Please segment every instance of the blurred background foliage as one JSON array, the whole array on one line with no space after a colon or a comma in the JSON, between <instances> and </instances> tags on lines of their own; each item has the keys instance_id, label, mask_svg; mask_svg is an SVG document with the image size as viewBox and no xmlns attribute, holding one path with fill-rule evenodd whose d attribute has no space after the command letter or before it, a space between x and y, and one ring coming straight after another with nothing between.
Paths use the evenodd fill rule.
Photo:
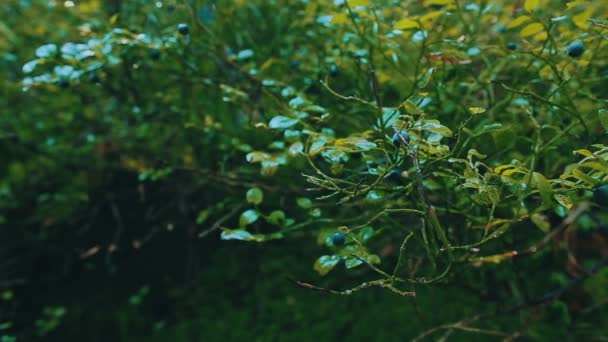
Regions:
<instances>
[{"instance_id":1,"label":"blurred background foliage","mask_svg":"<svg viewBox=\"0 0 608 342\"><path fill-rule=\"evenodd\" d=\"M39 340L267 341L452 339L457 340L548 340L557 338L600 340L608 339L608 271L603 267L608 261L608 166L606 90L608 75L607 9L603 1L321 0L186 0L182 1L114 0L5 0L0 9L0 277L0 338L1 342Z\"/></svg>"}]
</instances>

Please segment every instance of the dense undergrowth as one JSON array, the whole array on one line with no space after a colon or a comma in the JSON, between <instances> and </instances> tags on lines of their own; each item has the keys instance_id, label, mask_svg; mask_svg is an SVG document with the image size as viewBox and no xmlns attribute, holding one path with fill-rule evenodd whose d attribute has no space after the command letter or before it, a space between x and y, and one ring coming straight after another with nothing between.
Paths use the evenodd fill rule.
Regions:
<instances>
[{"instance_id":1,"label":"dense undergrowth","mask_svg":"<svg viewBox=\"0 0 608 342\"><path fill-rule=\"evenodd\" d=\"M0 276L0 341L55 340L365 340L440 339L468 340L582 338L591 340L607 338L608 260L608 112L607 108L608 50L607 11L602 1L483 1L441 0L399 1L340 0L332 1L67 1L11 0L0 8L0 99L4 114L0 118Z\"/></svg>"}]
</instances>

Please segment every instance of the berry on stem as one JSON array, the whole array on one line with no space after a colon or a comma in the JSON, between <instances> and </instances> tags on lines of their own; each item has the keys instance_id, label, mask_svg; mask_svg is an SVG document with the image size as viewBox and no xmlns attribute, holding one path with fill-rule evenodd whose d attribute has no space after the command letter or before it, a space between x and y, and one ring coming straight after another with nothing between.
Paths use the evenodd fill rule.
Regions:
<instances>
[{"instance_id":1,"label":"berry on stem","mask_svg":"<svg viewBox=\"0 0 608 342\"><path fill-rule=\"evenodd\" d=\"M598 204L601 206L608 206L608 184L597 187L597 188L594 189L593 194L593 200Z\"/></svg>"},{"instance_id":2,"label":"berry on stem","mask_svg":"<svg viewBox=\"0 0 608 342\"><path fill-rule=\"evenodd\" d=\"M585 47L582 41L578 40L576 40L568 45L566 49L569 56L575 58L581 56L585 50Z\"/></svg>"},{"instance_id":3,"label":"berry on stem","mask_svg":"<svg viewBox=\"0 0 608 342\"><path fill-rule=\"evenodd\" d=\"M400 147L404 145L403 139L408 144L411 138L409 134L405 131L400 131L402 132L395 132L392 138L393 143L396 147Z\"/></svg>"},{"instance_id":4,"label":"berry on stem","mask_svg":"<svg viewBox=\"0 0 608 342\"><path fill-rule=\"evenodd\" d=\"M336 232L331 235L331 239L334 246L340 246L344 244L345 242L345 237L344 233L340 232Z\"/></svg>"},{"instance_id":5,"label":"berry on stem","mask_svg":"<svg viewBox=\"0 0 608 342\"><path fill-rule=\"evenodd\" d=\"M189 34L189 28L188 24L184 23L180 23L179 25L178 23L177 29L180 34L185 35Z\"/></svg>"}]
</instances>

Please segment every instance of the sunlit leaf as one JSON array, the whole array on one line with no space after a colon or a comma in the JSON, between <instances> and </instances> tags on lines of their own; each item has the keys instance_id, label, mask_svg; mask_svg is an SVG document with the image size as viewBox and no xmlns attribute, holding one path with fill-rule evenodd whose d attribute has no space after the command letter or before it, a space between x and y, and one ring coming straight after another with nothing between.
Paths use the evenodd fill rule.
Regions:
<instances>
[{"instance_id":1,"label":"sunlit leaf","mask_svg":"<svg viewBox=\"0 0 608 342\"><path fill-rule=\"evenodd\" d=\"M373 142L371 142L363 138L359 137L348 137L350 138L337 139L334 144L337 146L355 147L358 149L366 151L371 149L376 148L377 145Z\"/></svg>"},{"instance_id":2,"label":"sunlit leaf","mask_svg":"<svg viewBox=\"0 0 608 342\"><path fill-rule=\"evenodd\" d=\"M540 32L544 30L544 26L542 24L538 23L533 23L524 27L520 32L520 37L525 38L531 36Z\"/></svg>"},{"instance_id":3,"label":"sunlit leaf","mask_svg":"<svg viewBox=\"0 0 608 342\"><path fill-rule=\"evenodd\" d=\"M331 20L331 23L334 24L341 24L345 23L349 21L349 17L347 13L341 13L334 15Z\"/></svg>"},{"instance_id":4,"label":"sunlit leaf","mask_svg":"<svg viewBox=\"0 0 608 342\"><path fill-rule=\"evenodd\" d=\"M564 207L568 209L571 209L573 205L573 203L569 197L565 195L557 194L555 194L554 197L557 202Z\"/></svg>"},{"instance_id":5,"label":"sunlit leaf","mask_svg":"<svg viewBox=\"0 0 608 342\"><path fill-rule=\"evenodd\" d=\"M247 231L245 230L223 230L221 235L221 239L226 240L249 240L253 239L253 235Z\"/></svg>"},{"instance_id":6,"label":"sunlit leaf","mask_svg":"<svg viewBox=\"0 0 608 342\"><path fill-rule=\"evenodd\" d=\"M285 129L293 126L297 124L298 120L293 118L287 117L278 115L280 116L276 116L271 119L268 126L272 129Z\"/></svg>"},{"instance_id":7,"label":"sunlit leaf","mask_svg":"<svg viewBox=\"0 0 608 342\"><path fill-rule=\"evenodd\" d=\"M404 30L412 29L421 27L420 26L420 24L415 20L410 18L406 18L397 22L394 26L395 29Z\"/></svg>"},{"instance_id":8,"label":"sunlit leaf","mask_svg":"<svg viewBox=\"0 0 608 342\"><path fill-rule=\"evenodd\" d=\"M525 11L531 12L534 10L535 10L539 3L539 0L525 0L524 7L527 10Z\"/></svg>"},{"instance_id":9,"label":"sunlit leaf","mask_svg":"<svg viewBox=\"0 0 608 342\"><path fill-rule=\"evenodd\" d=\"M267 153L258 151L253 151L255 152L251 152L246 155L246 160L251 163L260 162L268 159L272 157Z\"/></svg>"},{"instance_id":10,"label":"sunlit leaf","mask_svg":"<svg viewBox=\"0 0 608 342\"><path fill-rule=\"evenodd\" d=\"M402 105L403 107L408 113L413 114L422 114L424 111L416 105L411 101L410 100L406 100Z\"/></svg>"},{"instance_id":11,"label":"sunlit leaf","mask_svg":"<svg viewBox=\"0 0 608 342\"><path fill-rule=\"evenodd\" d=\"M259 217L259 214L257 210L249 209L242 213L239 220L239 225L240 227L244 227L248 225L257 221Z\"/></svg>"},{"instance_id":12,"label":"sunlit leaf","mask_svg":"<svg viewBox=\"0 0 608 342\"><path fill-rule=\"evenodd\" d=\"M588 20L592 17L592 13L591 9L587 9L587 10L577 15L572 16L572 21L578 28L583 29L587 28L589 24Z\"/></svg>"},{"instance_id":13,"label":"sunlit leaf","mask_svg":"<svg viewBox=\"0 0 608 342\"><path fill-rule=\"evenodd\" d=\"M472 115L473 114L480 114L485 112L486 110L485 108L479 107L470 107L468 108Z\"/></svg>"},{"instance_id":14,"label":"sunlit leaf","mask_svg":"<svg viewBox=\"0 0 608 342\"><path fill-rule=\"evenodd\" d=\"M511 22L507 25L507 28L510 29L517 27L523 24L531 19L530 17L526 15L522 15Z\"/></svg>"},{"instance_id":15,"label":"sunlit leaf","mask_svg":"<svg viewBox=\"0 0 608 342\"><path fill-rule=\"evenodd\" d=\"M335 266L339 264L341 260L341 256L331 255L323 255L317 259L314 265L314 270L318 272L322 276L323 276L330 272Z\"/></svg>"}]
</instances>

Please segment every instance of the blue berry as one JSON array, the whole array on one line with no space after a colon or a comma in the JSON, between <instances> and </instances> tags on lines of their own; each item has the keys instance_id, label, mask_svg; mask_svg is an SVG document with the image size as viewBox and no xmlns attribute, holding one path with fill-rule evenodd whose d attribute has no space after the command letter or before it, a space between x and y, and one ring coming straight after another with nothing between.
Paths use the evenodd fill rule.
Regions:
<instances>
[{"instance_id":1,"label":"blue berry","mask_svg":"<svg viewBox=\"0 0 608 342\"><path fill-rule=\"evenodd\" d=\"M338 67L334 64L332 64L331 66L330 64L329 70L330 76L337 76L339 72L339 71Z\"/></svg>"},{"instance_id":2,"label":"blue berry","mask_svg":"<svg viewBox=\"0 0 608 342\"><path fill-rule=\"evenodd\" d=\"M331 235L331 239L334 246L340 246L344 244L345 242L345 235L341 232L336 232Z\"/></svg>"},{"instance_id":3,"label":"blue berry","mask_svg":"<svg viewBox=\"0 0 608 342\"><path fill-rule=\"evenodd\" d=\"M149 53L150 58L155 61L160 59L161 55L161 54L160 50L156 49L151 49Z\"/></svg>"},{"instance_id":4,"label":"blue berry","mask_svg":"<svg viewBox=\"0 0 608 342\"><path fill-rule=\"evenodd\" d=\"M404 143L401 137L402 137L408 144L411 139L410 135L405 131L398 132L400 133L395 132L392 138L392 140L393 144L397 147L399 147L403 146Z\"/></svg>"},{"instance_id":5,"label":"blue berry","mask_svg":"<svg viewBox=\"0 0 608 342\"><path fill-rule=\"evenodd\" d=\"M185 35L189 34L189 28L188 24L184 23L180 23L179 25L178 23L177 29L180 34Z\"/></svg>"},{"instance_id":6,"label":"blue berry","mask_svg":"<svg viewBox=\"0 0 608 342\"><path fill-rule=\"evenodd\" d=\"M567 48L567 52L570 57L574 57L575 58L581 56L585 50L585 47L582 41L578 40L576 40L568 45Z\"/></svg>"},{"instance_id":7,"label":"blue berry","mask_svg":"<svg viewBox=\"0 0 608 342\"><path fill-rule=\"evenodd\" d=\"M608 185L604 185L597 187L593 192L593 200L598 204L602 206L608 206Z\"/></svg>"},{"instance_id":8,"label":"blue berry","mask_svg":"<svg viewBox=\"0 0 608 342\"><path fill-rule=\"evenodd\" d=\"M512 50L516 50L517 48L517 44L514 42L508 42L506 46L507 49Z\"/></svg>"}]
</instances>

